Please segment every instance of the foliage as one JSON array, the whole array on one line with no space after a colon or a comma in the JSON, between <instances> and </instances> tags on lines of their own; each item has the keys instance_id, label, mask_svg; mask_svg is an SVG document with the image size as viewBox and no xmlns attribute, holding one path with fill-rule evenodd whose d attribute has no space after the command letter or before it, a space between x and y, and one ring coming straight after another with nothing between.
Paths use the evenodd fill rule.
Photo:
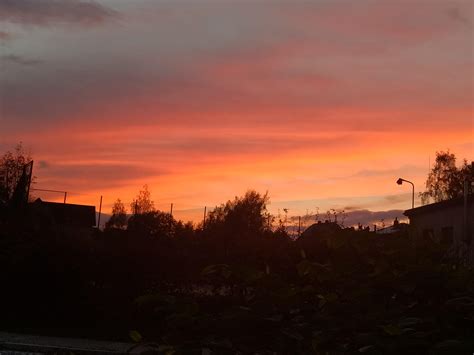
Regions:
<instances>
[{"instance_id":1,"label":"foliage","mask_svg":"<svg viewBox=\"0 0 474 355\"><path fill-rule=\"evenodd\" d=\"M123 229L126 227L127 223L127 213L126 209L124 205L120 199L117 199L114 203L114 204L112 208L112 215L105 225L106 229L114 228Z\"/></svg>"},{"instance_id":2,"label":"foliage","mask_svg":"<svg viewBox=\"0 0 474 355\"><path fill-rule=\"evenodd\" d=\"M128 219L127 230L131 233L141 236L146 236L155 238L160 237L170 237L173 235L178 223L169 213L158 211L151 211L133 215Z\"/></svg>"},{"instance_id":3,"label":"foliage","mask_svg":"<svg viewBox=\"0 0 474 355\"><path fill-rule=\"evenodd\" d=\"M265 226L267 196L252 192L221 206L204 230L177 222L168 213L153 211L131 216L126 230L114 229L76 234L69 230L40 229L27 223L7 225L0 229L0 264L6 272L0 273L0 283L8 292L0 292L0 310L4 330L27 329L31 332L78 337L107 338L137 342L136 346L152 344L157 353L192 354L424 354L471 354L474 344L474 272L450 258L445 246L429 240L414 240L407 234L383 235L336 226L334 222L320 224L331 228L321 228L320 233L293 241L280 231L273 231Z\"/></svg>"},{"instance_id":4,"label":"foliage","mask_svg":"<svg viewBox=\"0 0 474 355\"><path fill-rule=\"evenodd\" d=\"M0 204L5 204L11 198L16 187L22 175L24 165L32 161L32 157L27 153L26 153L21 142L16 145L14 152L8 151L0 158L0 171L4 178L5 179L0 180Z\"/></svg>"},{"instance_id":5,"label":"foliage","mask_svg":"<svg viewBox=\"0 0 474 355\"><path fill-rule=\"evenodd\" d=\"M458 168L456 165L456 159L455 154L449 152L449 150L445 152L444 151L436 152L436 159L433 167L428 176L426 183L426 190L420 194L423 203L426 204L432 199L437 202L461 196L463 193L463 184L465 179L472 178L474 176L474 172L471 165L468 165L466 160L464 159L463 164Z\"/></svg>"},{"instance_id":6,"label":"foliage","mask_svg":"<svg viewBox=\"0 0 474 355\"><path fill-rule=\"evenodd\" d=\"M144 214L155 211L154 210L154 203L151 199L151 195L148 189L148 185L145 184L136 197L132 202L130 205L131 210L135 215L140 214Z\"/></svg>"},{"instance_id":7,"label":"foliage","mask_svg":"<svg viewBox=\"0 0 474 355\"><path fill-rule=\"evenodd\" d=\"M235 199L217 207L208 214L204 227L208 235L219 235L226 234L227 237L236 236L243 238L251 236L257 236L270 229L271 216L268 212L266 206L269 202L269 198L267 193L263 195L253 190L249 190L243 197L235 197Z\"/></svg>"}]
</instances>

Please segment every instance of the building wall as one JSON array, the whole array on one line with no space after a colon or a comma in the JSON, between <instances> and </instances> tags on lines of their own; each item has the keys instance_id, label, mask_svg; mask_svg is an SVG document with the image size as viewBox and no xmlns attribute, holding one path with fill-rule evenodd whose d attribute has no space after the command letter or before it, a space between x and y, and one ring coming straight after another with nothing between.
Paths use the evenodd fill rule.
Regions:
<instances>
[{"instance_id":1,"label":"building wall","mask_svg":"<svg viewBox=\"0 0 474 355\"><path fill-rule=\"evenodd\" d=\"M463 259L463 262L474 265L474 210L472 202L468 208L468 238L472 242L468 243L464 242L463 219L464 208L462 204L416 214L410 217L410 224L411 232L418 238L430 238L439 243L445 244L449 253Z\"/></svg>"}]
</instances>

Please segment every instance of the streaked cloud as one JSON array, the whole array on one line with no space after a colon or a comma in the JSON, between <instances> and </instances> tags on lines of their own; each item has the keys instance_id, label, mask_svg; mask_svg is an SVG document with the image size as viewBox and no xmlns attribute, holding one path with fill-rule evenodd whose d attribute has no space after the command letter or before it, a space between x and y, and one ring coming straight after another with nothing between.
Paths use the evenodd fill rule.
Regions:
<instances>
[{"instance_id":1,"label":"streaked cloud","mask_svg":"<svg viewBox=\"0 0 474 355\"><path fill-rule=\"evenodd\" d=\"M346 217L343 223L347 226L352 226L356 225L360 223L365 226L369 226L373 229L373 225L377 225L379 228L383 226L387 227L393 224L396 217L400 221L406 221L407 219L403 214L404 210L373 211L367 210L354 210L346 213Z\"/></svg>"},{"instance_id":2,"label":"streaked cloud","mask_svg":"<svg viewBox=\"0 0 474 355\"><path fill-rule=\"evenodd\" d=\"M41 161L36 174L43 176L42 185L48 184L55 187L75 192L90 192L96 189L108 189L126 186L129 182L134 182L137 178L145 176L158 176L167 173L158 167L153 167L136 164L124 163L126 164L82 163L53 163ZM89 178L93 175L93 179Z\"/></svg>"},{"instance_id":3,"label":"streaked cloud","mask_svg":"<svg viewBox=\"0 0 474 355\"><path fill-rule=\"evenodd\" d=\"M9 148L18 140L26 142L39 163L38 185L104 194L111 202L117 197L130 200L141 185L148 183L157 203L173 202L184 209L220 203L249 188L269 190L276 208L289 207L293 214L315 207L350 207L354 210L401 210L411 203L408 191L393 182L399 175L415 181L417 192L423 188L429 155L451 146L460 157L472 158L472 116L473 112L472 51L472 3L463 1L385 1L247 2L172 1L0 0L0 17L7 25L0 34L4 45L1 96L0 146Z\"/></svg>"},{"instance_id":4,"label":"streaked cloud","mask_svg":"<svg viewBox=\"0 0 474 355\"><path fill-rule=\"evenodd\" d=\"M472 26L472 20L466 15L465 14L463 10L457 7L452 7L447 10L447 12L448 16L454 20L462 23L468 26ZM471 11L472 9L472 3L471 5Z\"/></svg>"},{"instance_id":5,"label":"streaked cloud","mask_svg":"<svg viewBox=\"0 0 474 355\"><path fill-rule=\"evenodd\" d=\"M40 26L58 24L68 24L91 25L99 24L105 21L115 13L106 7L94 1L88 0L0 0L0 21L6 21L15 23Z\"/></svg>"},{"instance_id":6,"label":"streaked cloud","mask_svg":"<svg viewBox=\"0 0 474 355\"><path fill-rule=\"evenodd\" d=\"M36 65L42 63L42 61L38 59L33 59L25 58L21 56L11 54L9 55L4 55L0 57L0 62L4 63L2 64L9 63L19 65L31 66Z\"/></svg>"}]
</instances>

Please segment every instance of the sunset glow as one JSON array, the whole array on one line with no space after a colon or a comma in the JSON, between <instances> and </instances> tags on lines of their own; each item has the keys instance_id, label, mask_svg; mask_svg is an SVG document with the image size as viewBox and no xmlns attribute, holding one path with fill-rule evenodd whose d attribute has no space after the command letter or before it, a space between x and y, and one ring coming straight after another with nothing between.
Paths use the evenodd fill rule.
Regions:
<instances>
[{"instance_id":1,"label":"sunset glow","mask_svg":"<svg viewBox=\"0 0 474 355\"><path fill-rule=\"evenodd\" d=\"M267 1L148 1L19 0L0 3L1 80L0 85L0 152L10 149L21 140L35 160L36 188L68 191L69 202L97 205L102 194L107 214L116 197L129 203L144 184L148 185L157 208L167 210L172 202L178 218L198 220L204 206L214 206L252 189L270 194L272 212L287 207L292 215L332 208L379 211L408 209L411 202L409 187L394 183L401 176L415 182L416 191L421 191L436 151L450 149L460 159L474 160L473 2L464 0L358 1L271 2ZM54 200L62 196L37 194L42 198Z\"/></svg>"}]
</instances>

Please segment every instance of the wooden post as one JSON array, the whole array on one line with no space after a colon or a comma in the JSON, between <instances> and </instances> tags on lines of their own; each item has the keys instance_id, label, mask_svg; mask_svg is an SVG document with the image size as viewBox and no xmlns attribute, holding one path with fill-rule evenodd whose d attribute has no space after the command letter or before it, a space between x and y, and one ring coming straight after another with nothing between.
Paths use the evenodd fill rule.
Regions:
<instances>
[{"instance_id":1,"label":"wooden post","mask_svg":"<svg viewBox=\"0 0 474 355\"><path fill-rule=\"evenodd\" d=\"M32 177L33 171L33 161L32 161L28 164L31 164L30 171L30 172L28 176L27 190L26 195L26 202L27 204L29 200L29 196L30 190Z\"/></svg>"},{"instance_id":2,"label":"wooden post","mask_svg":"<svg viewBox=\"0 0 474 355\"><path fill-rule=\"evenodd\" d=\"M298 236L302 235L301 234L301 216L298 216Z\"/></svg>"},{"instance_id":3,"label":"wooden post","mask_svg":"<svg viewBox=\"0 0 474 355\"><path fill-rule=\"evenodd\" d=\"M101 194L100 199L99 212L98 217L97 228L100 229L100 223L101 215L102 201L103 197Z\"/></svg>"},{"instance_id":4,"label":"wooden post","mask_svg":"<svg viewBox=\"0 0 474 355\"><path fill-rule=\"evenodd\" d=\"M169 234L171 237L172 233L172 229L173 213L173 203L171 203L170 212L170 217L171 217L169 221Z\"/></svg>"},{"instance_id":5,"label":"wooden post","mask_svg":"<svg viewBox=\"0 0 474 355\"><path fill-rule=\"evenodd\" d=\"M463 239L466 243L470 243L469 237L468 222L468 181L467 179L464 181L463 192L464 201L463 206Z\"/></svg>"},{"instance_id":6,"label":"wooden post","mask_svg":"<svg viewBox=\"0 0 474 355\"><path fill-rule=\"evenodd\" d=\"M207 208L205 205L204 209L203 224L203 229L205 228L206 218L206 212Z\"/></svg>"}]
</instances>

